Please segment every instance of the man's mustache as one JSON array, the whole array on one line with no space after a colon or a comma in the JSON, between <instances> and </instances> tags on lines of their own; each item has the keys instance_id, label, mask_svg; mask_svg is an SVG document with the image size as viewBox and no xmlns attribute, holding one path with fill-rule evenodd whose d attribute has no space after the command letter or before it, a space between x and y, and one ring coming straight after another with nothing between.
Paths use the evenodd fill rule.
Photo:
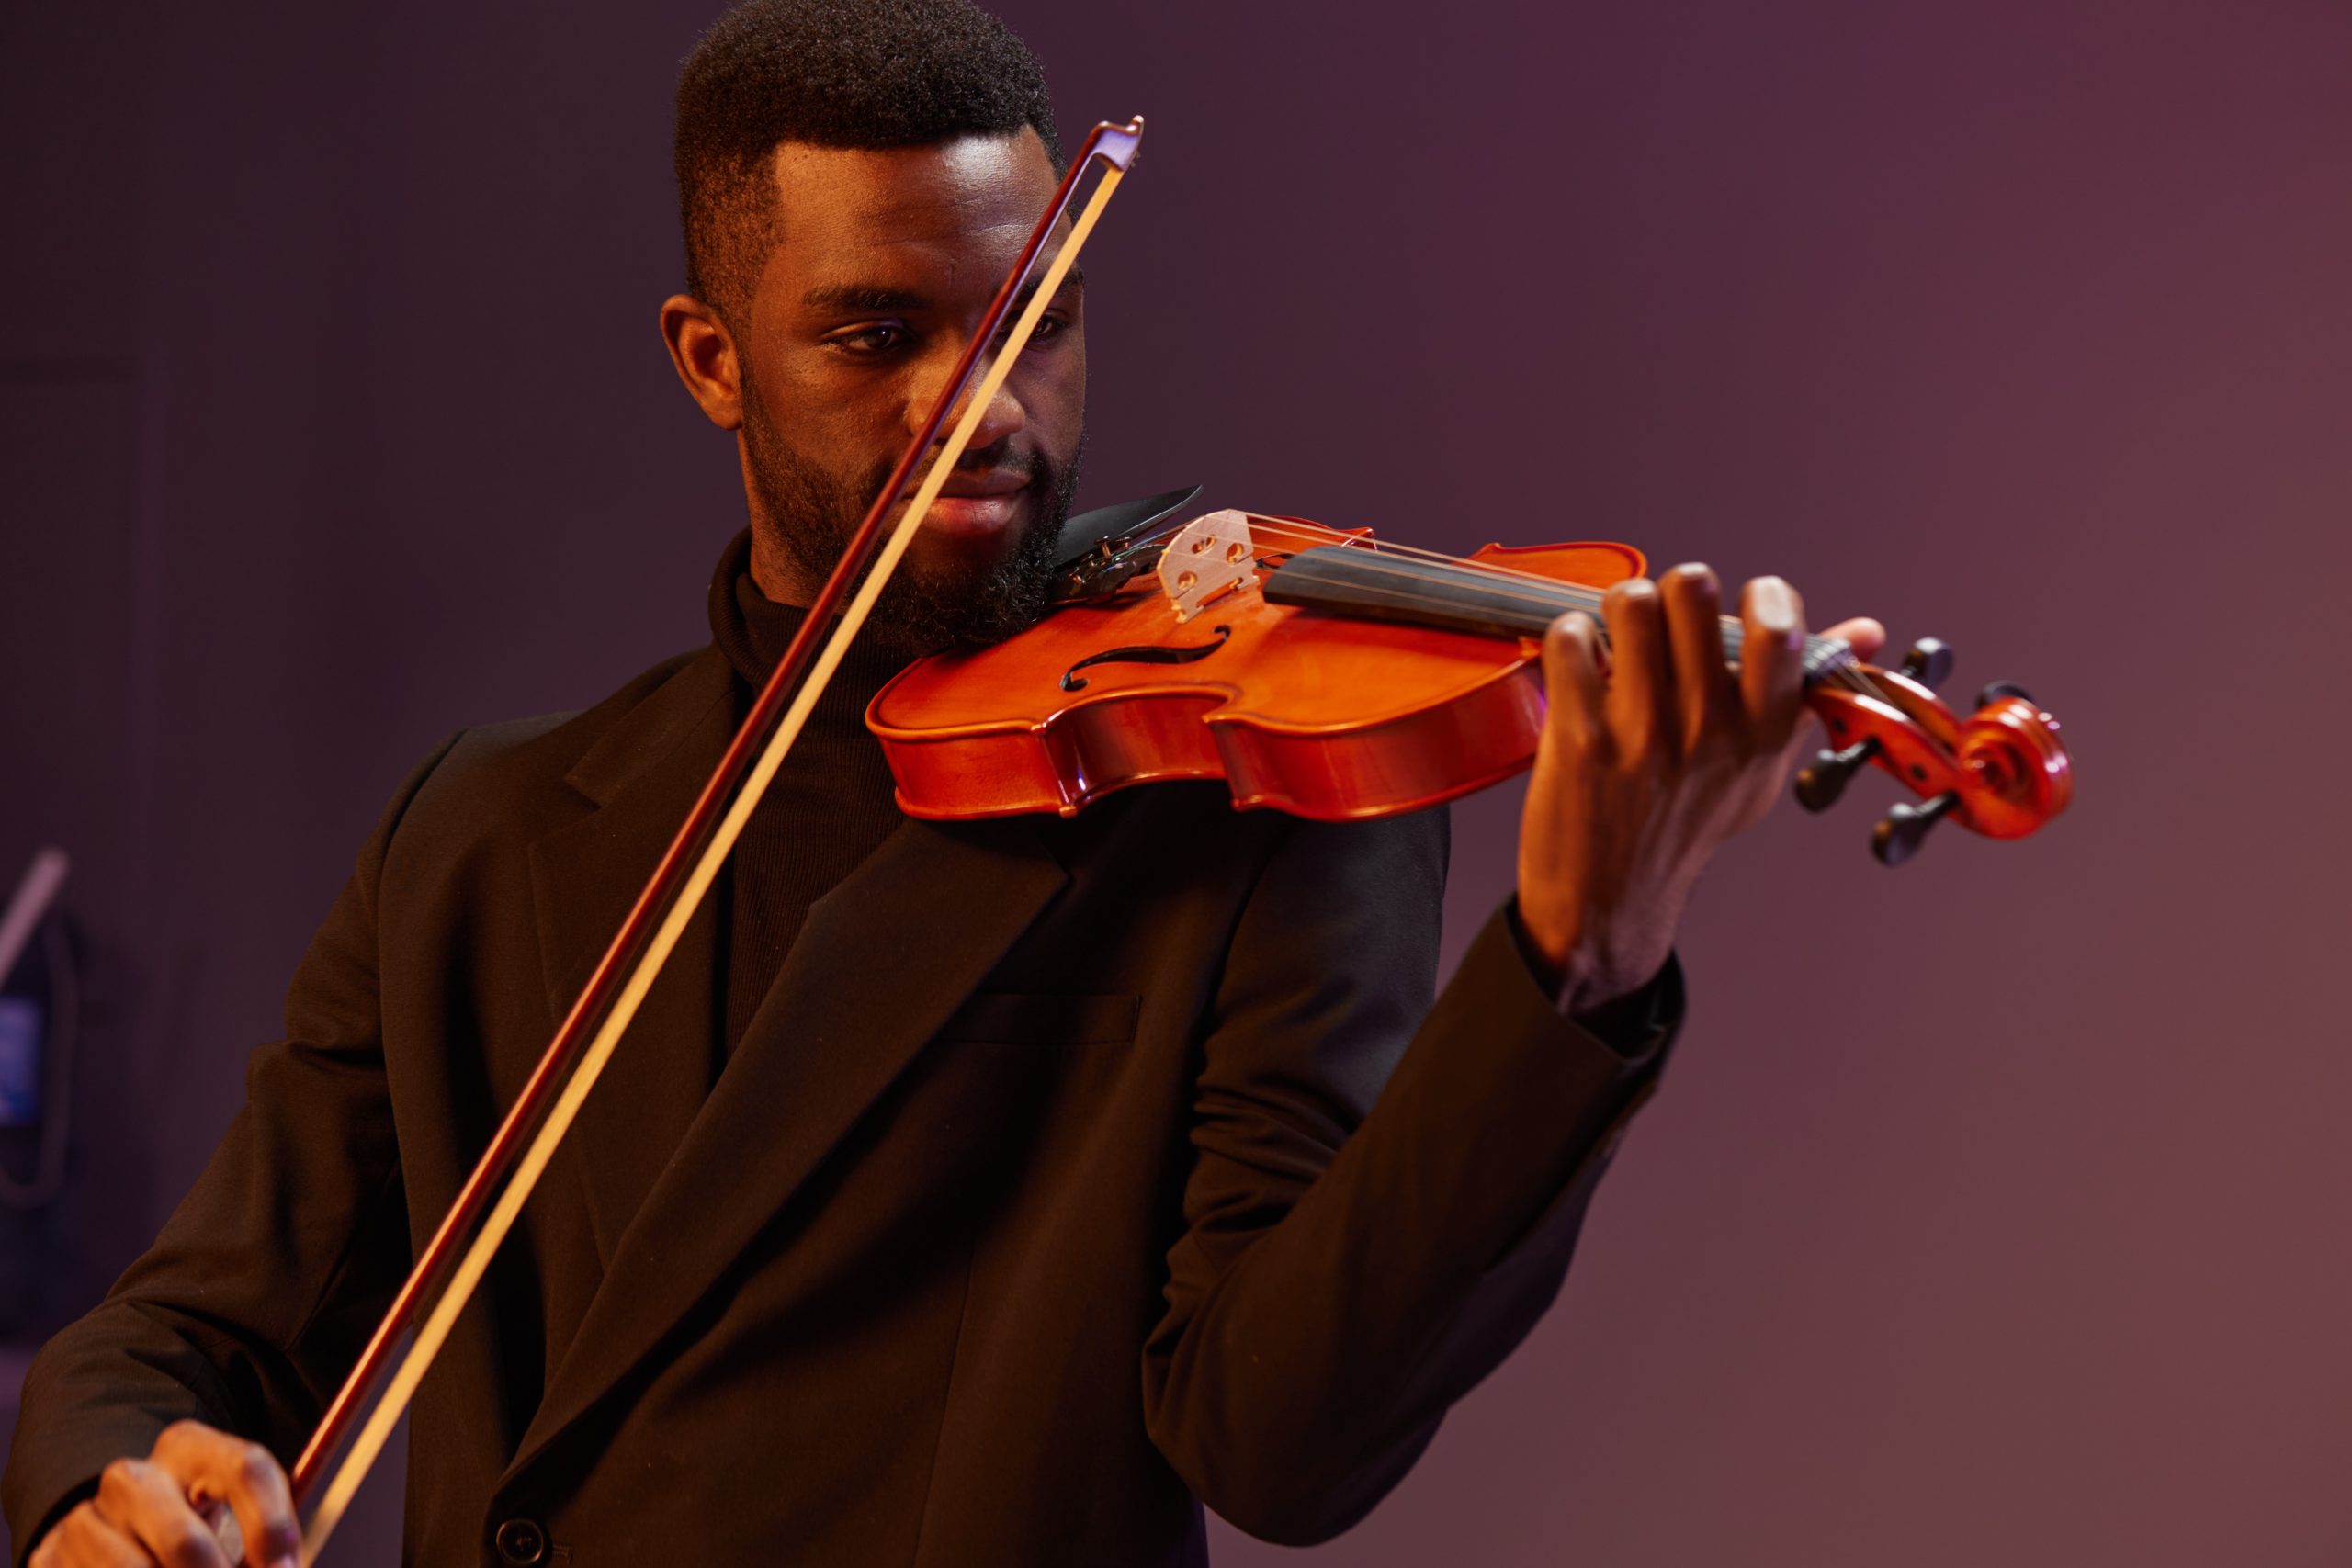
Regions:
<instances>
[{"instance_id":1,"label":"man's mustache","mask_svg":"<svg viewBox=\"0 0 2352 1568\"><path fill-rule=\"evenodd\" d=\"M1001 472L1017 475L1027 480L1033 480L1049 469L1039 453L1006 447L999 450L967 451L957 461L955 471L967 474ZM923 470L928 472L928 462Z\"/></svg>"},{"instance_id":2,"label":"man's mustache","mask_svg":"<svg viewBox=\"0 0 2352 1568\"><path fill-rule=\"evenodd\" d=\"M1001 472L1016 475L1034 486L1041 479L1050 481L1057 471L1041 452L1007 447L967 452L956 463L955 473L968 475ZM871 471L863 493L868 507L888 481L895 460L879 461ZM909 492L931 470L940 454L937 448L927 454L913 471ZM1051 482L1037 487L1041 490L1051 490Z\"/></svg>"}]
</instances>

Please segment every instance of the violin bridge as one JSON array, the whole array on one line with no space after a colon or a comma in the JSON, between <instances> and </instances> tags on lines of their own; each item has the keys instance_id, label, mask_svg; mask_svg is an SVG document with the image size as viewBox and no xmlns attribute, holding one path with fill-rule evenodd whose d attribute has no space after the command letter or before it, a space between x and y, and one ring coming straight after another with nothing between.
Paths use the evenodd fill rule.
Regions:
<instances>
[{"instance_id":1,"label":"violin bridge","mask_svg":"<svg viewBox=\"0 0 2352 1568\"><path fill-rule=\"evenodd\" d=\"M1187 621L1211 602L1232 591L1254 585L1256 578L1255 548L1246 513L1229 509L1206 514L1190 523L1168 540L1157 570L1161 587L1172 604L1179 622Z\"/></svg>"}]
</instances>

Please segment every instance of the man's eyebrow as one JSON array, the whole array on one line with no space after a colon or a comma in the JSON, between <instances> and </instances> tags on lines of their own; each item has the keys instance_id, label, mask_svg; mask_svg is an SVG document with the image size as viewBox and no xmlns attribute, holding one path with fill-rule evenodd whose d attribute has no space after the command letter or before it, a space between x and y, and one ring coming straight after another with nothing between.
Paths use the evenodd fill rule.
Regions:
<instances>
[{"instance_id":1,"label":"man's eyebrow","mask_svg":"<svg viewBox=\"0 0 2352 1568\"><path fill-rule=\"evenodd\" d=\"M872 283L849 283L820 286L804 294L802 308L816 314L841 314L918 312L932 309L931 298L916 290ZM1017 315L1034 297L1039 280L1033 278L1017 293L1011 313ZM1083 285L1083 269L1074 266L1062 283L1065 289Z\"/></svg>"},{"instance_id":2,"label":"man's eyebrow","mask_svg":"<svg viewBox=\"0 0 2352 1568\"><path fill-rule=\"evenodd\" d=\"M1008 312L1008 321L1018 316L1031 302L1042 279L1034 276L1018 291ZM1074 264L1064 278L1060 289L1082 288L1084 280L1083 268Z\"/></svg>"},{"instance_id":3,"label":"man's eyebrow","mask_svg":"<svg viewBox=\"0 0 2352 1568\"><path fill-rule=\"evenodd\" d=\"M914 290L876 284L854 283L821 286L808 291L802 299L804 308L815 312L838 313L920 311L931 307L929 298Z\"/></svg>"}]
</instances>

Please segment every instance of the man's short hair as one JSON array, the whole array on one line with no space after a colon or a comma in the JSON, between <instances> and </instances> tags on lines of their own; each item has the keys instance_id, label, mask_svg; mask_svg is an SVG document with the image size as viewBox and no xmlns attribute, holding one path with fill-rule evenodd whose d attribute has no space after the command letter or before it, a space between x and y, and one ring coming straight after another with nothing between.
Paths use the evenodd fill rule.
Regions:
<instances>
[{"instance_id":1,"label":"man's short hair","mask_svg":"<svg viewBox=\"0 0 2352 1568\"><path fill-rule=\"evenodd\" d=\"M777 204L771 158L780 142L799 141L826 147L875 150L929 145L965 134L1010 134L1034 127L1057 168L1062 158L1043 68L1011 28L966 0L745 0L714 25L684 64L678 90L674 155L687 259L687 290L736 321L776 240Z\"/></svg>"}]
</instances>

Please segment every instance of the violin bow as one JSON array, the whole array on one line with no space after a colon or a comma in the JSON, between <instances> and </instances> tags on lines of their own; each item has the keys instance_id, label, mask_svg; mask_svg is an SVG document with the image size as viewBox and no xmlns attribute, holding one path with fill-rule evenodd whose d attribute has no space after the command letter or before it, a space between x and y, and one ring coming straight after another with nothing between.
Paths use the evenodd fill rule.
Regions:
<instances>
[{"instance_id":1,"label":"violin bow","mask_svg":"<svg viewBox=\"0 0 2352 1568\"><path fill-rule=\"evenodd\" d=\"M701 901L1057 292L1136 154L1144 126L1140 116L1123 126L1100 122L1089 134L921 427L905 449L694 805L297 1461L290 1482L298 1510L316 1489L371 1391L382 1381L384 1390L326 1486L302 1538L301 1560L307 1568L325 1545ZM1084 173L1099 159L1103 171L1081 209L894 528L888 517L973 378L975 370L1075 199ZM385 1382L399 1338L414 1325L407 1352Z\"/></svg>"}]
</instances>

